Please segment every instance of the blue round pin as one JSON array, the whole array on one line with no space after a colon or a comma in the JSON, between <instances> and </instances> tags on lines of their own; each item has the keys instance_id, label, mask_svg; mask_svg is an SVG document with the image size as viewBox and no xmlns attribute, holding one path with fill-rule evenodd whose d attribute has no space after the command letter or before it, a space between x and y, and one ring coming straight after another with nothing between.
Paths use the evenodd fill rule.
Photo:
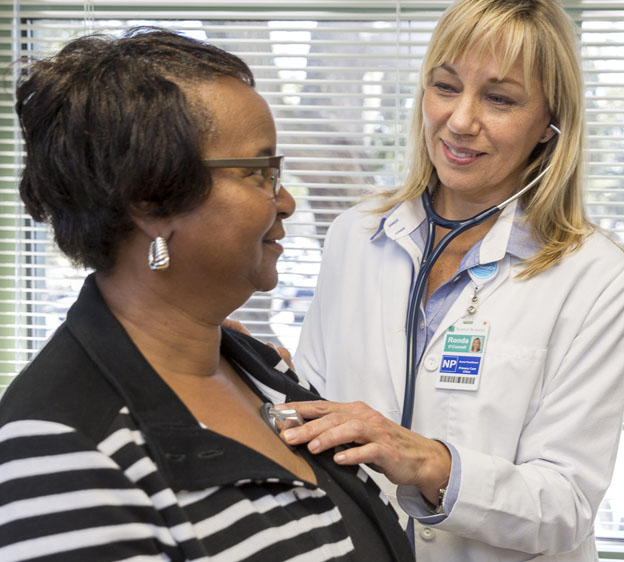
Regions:
<instances>
[{"instance_id":1,"label":"blue round pin","mask_svg":"<svg viewBox=\"0 0 624 562\"><path fill-rule=\"evenodd\" d=\"M481 264L473 267L469 269L469 273L473 276L478 279L484 280L493 277L496 273L498 269L498 265L495 261L487 264Z\"/></svg>"}]
</instances>

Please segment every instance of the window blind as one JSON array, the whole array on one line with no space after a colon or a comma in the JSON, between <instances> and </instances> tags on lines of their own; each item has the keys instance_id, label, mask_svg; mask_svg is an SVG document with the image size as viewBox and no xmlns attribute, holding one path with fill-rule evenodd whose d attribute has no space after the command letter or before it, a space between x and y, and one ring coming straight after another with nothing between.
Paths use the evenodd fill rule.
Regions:
<instances>
[{"instance_id":1,"label":"window blind","mask_svg":"<svg viewBox=\"0 0 624 562\"><path fill-rule=\"evenodd\" d=\"M28 219L16 193L23 148L12 107L14 82L21 58L40 57L59 49L68 39L92 32L118 33L136 25L155 25L170 28L210 42L242 57L253 69L259 90L271 105L277 125L279 150L287 156L283 182L297 200L298 209L287 225L286 251L279 264L280 284L271 292L254 295L236 314L257 337L295 349L302 320L314 290L326 229L338 213L357 202L365 193L394 186L401 181L408 123L420 64L435 22L451 1L415 0L261 0L197 1L55 0L16 1L0 7L0 61L4 71L0 102L0 386L5 386L36 352L63 319L87 272L77 269L57 252L47 228ZM624 7L620 1L564 0L564 5L580 27L589 133L587 204L592 219L624 242ZM621 471L599 515L599 532L606 537L624 540L624 476Z\"/></svg>"}]
</instances>

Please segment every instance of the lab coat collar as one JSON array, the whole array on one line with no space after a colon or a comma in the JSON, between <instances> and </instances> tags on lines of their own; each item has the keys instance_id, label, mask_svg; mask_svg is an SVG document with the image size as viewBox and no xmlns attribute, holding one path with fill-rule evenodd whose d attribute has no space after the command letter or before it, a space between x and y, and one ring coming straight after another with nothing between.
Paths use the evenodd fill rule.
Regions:
<instances>
[{"instance_id":1,"label":"lab coat collar","mask_svg":"<svg viewBox=\"0 0 624 562\"><path fill-rule=\"evenodd\" d=\"M388 214L381 219L379 229L371 239L372 240L378 237L382 231L389 239L397 241L410 235L427 218L424 209L421 198L416 199L403 202L394 207Z\"/></svg>"},{"instance_id":2,"label":"lab coat collar","mask_svg":"<svg viewBox=\"0 0 624 562\"><path fill-rule=\"evenodd\" d=\"M381 218L378 228L371 238L372 241L378 238L382 232L391 240L399 240L410 235L413 231L419 227L426 218L426 214L423 206L421 197L401 202L396 205ZM437 174L434 172L429 180L427 188L432 191L438 181Z\"/></svg>"},{"instance_id":3,"label":"lab coat collar","mask_svg":"<svg viewBox=\"0 0 624 562\"><path fill-rule=\"evenodd\" d=\"M494 225L479 244L479 263L484 264L500 261L507 253L522 261L528 259L539 250L539 246L533 238L529 227L525 222L525 215L516 200L502 210ZM414 258L416 263L420 261L421 252L420 248L414 248L409 238L410 234L421 226L426 217L421 198L400 203L387 212L380 220L377 230L371 237L371 241L377 241L384 234L388 238L397 242Z\"/></svg>"},{"instance_id":4,"label":"lab coat collar","mask_svg":"<svg viewBox=\"0 0 624 562\"><path fill-rule=\"evenodd\" d=\"M371 241L379 240L383 231L387 238L394 241L402 247L408 254L411 258L414 264L418 265L422 257L422 249L414 240L411 234L423 224L426 220L426 213L422 201L422 197L417 198L399 203L381 218L378 229L371 238ZM428 189L432 189L437 182L437 176L434 172L428 184Z\"/></svg>"},{"instance_id":5,"label":"lab coat collar","mask_svg":"<svg viewBox=\"0 0 624 562\"><path fill-rule=\"evenodd\" d=\"M526 216L518 201L514 201L504 208L496 222L483 239L480 249L480 263L484 264L499 261L507 254L521 261L527 260L539 251L540 246L533 237L530 226L526 223Z\"/></svg>"},{"instance_id":6,"label":"lab coat collar","mask_svg":"<svg viewBox=\"0 0 624 562\"><path fill-rule=\"evenodd\" d=\"M533 236L531 229L526 220L526 215L519 204L516 207L515 215L507 249L507 253L521 261L529 259L539 251L540 246Z\"/></svg>"},{"instance_id":7,"label":"lab coat collar","mask_svg":"<svg viewBox=\"0 0 624 562\"><path fill-rule=\"evenodd\" d=\"M516 214L517 201L514 201L502 210L493 226L484 237L480 246L480 263L485 264L499 261L505 256L515 220Z\"/></svg>"}]
</instances>

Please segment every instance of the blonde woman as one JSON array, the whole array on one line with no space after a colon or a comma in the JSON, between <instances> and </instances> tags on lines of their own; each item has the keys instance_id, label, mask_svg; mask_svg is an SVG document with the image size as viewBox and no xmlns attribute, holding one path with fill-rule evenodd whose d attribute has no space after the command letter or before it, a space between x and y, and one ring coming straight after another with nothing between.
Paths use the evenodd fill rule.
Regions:
<instances>
[{"instance_id":1,"label":"blonde woman","mask_svg":"<svg viewBox=\"0 0 624 562\"><path fill-rule=\"evenodd\" d=\"M414 519L413 539L418 562L527 560L581 562L597 559L592 523L612 474L621 427L624 398L624 363L620 344L624 336L624 251L589 223L582 205L584 113L582 77L574 26L557 0L459 0L447 10L434 32L421 71L412 126L414 145L407 181L401 188L347 211L334 222L327 237L319 283L304 325L295 363L299 372L332 401L294 404L309 423L285 434L292 444L306 442L314 454L351 441L357 446L334 453L338 464L372 463L397 485L399 505ZM495 216L454 238L432 268L416 318L407 318L409 294L420 269L427 231L423 195L427 189L435 213L450 220L466 219L508 199L544 172L534 186ZM415 395L410 428L401 427L406 381L407 323L417 332ZM479 337L478 353L467 343ZM436 228L436 243L447 231Z\"/></svg>"}]
</instances>

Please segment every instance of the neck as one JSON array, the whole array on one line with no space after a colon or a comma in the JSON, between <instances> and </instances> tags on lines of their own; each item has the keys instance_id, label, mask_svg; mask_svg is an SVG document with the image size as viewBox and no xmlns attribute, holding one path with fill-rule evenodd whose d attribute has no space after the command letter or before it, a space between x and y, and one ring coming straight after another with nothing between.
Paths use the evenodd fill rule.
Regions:
<instances>
[{"instance_id":1,"label":"neck","mask_svg":"<svg viewBox=\"0 0 624 562\"><path fill-rule=\"evenodd\" d=\"M205 310L201 316L190 313L178 305L171 297L171 291L165 291L156 284L141 282L140 278L129 279L127 275L114 273L109 275L96 275L96 281L104 299L112 312L122 325L138 348L155 370L164 378L185 376L200 377L210 376L218 370L220 361L221 323L225 316L215 311ZM160 272L150 272L156 277Z\"/></svg>"},{"instance_id":2,"label":"neck","mask_svg":"<svg viewBox=\"0 0 624 562\"><path fill-rule=\"evenodd\" d=\"M474 216L504 201L506 198L501 199L486 197L480 199L455 193L445 188L440 183L431 195L433 208L438 215L449 220L464 220ZM445 255L455 254L460 260L472 246L486 235L498 219L499 213L489 218L483 222L466 230L452 241L445 251ZM439 243L448 230L438 226L435 230L435 244Z\"/></svg>"},{"instance_id":3,"label":"neck","mask_svg":"<svg viewBox=\"0 0 624 562\"><path fill-rule=\"evenodd\" d=\"M447 189L443 184L438 184L432 196L433 207L438 214L443 217L450 220L462 220L467 219L503 202L511 196L513 192L479 193L462 193ZM494 221L487 220L485 224L493 224Z\"/></svg>"}]
</instances>

